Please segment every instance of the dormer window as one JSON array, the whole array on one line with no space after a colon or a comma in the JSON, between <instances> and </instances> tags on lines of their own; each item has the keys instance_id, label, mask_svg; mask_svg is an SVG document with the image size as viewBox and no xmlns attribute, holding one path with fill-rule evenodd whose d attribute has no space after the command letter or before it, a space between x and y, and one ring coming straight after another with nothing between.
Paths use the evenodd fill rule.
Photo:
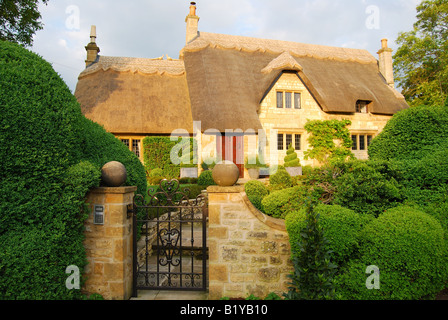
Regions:
<instances>
[{"instance_id":1,"label":"dormer window","mask_svg":"<svg viewBox=\"0 0 448 320\"><path fill-rule=\"evenodd\" d=\"M369 113L369 106L371 103L371 101L362 100L358 100L356 104L356 113L363 113L365 114Z\"/></svg>"},{"instance_id":2,"label":"dormer window","mask_svg":"<svg viewBox=\"0 0 448 320\"><path fill-rule=\"evenodd\" d=\"M277 91L277 108L280 109L301 109L301 93L299 92L283 91Z\"/></svg>"}]
</instances>

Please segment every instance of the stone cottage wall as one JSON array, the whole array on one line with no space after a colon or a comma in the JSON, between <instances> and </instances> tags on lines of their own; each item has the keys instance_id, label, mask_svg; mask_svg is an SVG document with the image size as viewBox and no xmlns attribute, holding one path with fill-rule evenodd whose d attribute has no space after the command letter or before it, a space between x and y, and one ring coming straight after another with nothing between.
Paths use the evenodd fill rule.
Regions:
<instances>
[{"instance_id":1,"label":"stone cottage wall","mask_svg":"<svg viewBox=\"0 0 448 320\"><path fill-rule=\"evenodd\" d=\"M207 188L209 200L209 228L208 232L209 260L209 298L213 300L224 297L235 298L245 298L251 294L263 298L272 291L280 295L288 290L288 280L287 275L291 273L293 269L290 259L290 244L284 221L271 218L263 214L252 205L244 192L244 186L225 187L214 186Z\"/></svg>"}]
</instances>

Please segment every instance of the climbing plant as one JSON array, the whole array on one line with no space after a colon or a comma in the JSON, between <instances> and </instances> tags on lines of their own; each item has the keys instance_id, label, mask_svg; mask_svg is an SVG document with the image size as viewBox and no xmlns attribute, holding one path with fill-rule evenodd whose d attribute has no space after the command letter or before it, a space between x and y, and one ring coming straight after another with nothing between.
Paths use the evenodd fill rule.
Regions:
<instances>
[{"instance_id":1,"label":"climbing plant","mask_svg":"<svg viewBox=\"0 0 448 320\"><path fill-rule=\"evenodd\" d=\"M304 152L306 160L311 159L317 160L322 164L327 164L337 160L355 159L351 151L352 143L351 137L348 128L351 124L351 120L317 120L315 121L308 121L304 128L311 134L308 139L311 149Z\"/></svg>"}]
</instances>

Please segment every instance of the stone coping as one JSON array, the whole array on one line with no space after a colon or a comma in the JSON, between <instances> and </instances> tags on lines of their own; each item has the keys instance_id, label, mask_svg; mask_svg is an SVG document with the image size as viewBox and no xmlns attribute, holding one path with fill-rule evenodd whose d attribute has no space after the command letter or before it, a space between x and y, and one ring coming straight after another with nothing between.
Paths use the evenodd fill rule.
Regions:
<instances>
[{"instance_id":1,"label":"stone coping","mask_svg":"<svg viewBox=\"0 0 448 320\"><path fill-rule=\"evenodd\" d=\"M257 209L251 202L248 198L244 190L244 185L236 185L229 187L214 186L210 186L206 189L208 193L234 193L232 194L238 193L240 194L245 204L252 214L259 220L266 225L276 230L283 231L287 232L285 221L282 219L277 219L266 215Z\"/></svg>"},{"instance_id":2,"label":"stone coping","mask_svg":"<svg viewBox=\"0 0 448 320\"><path fill-rule=\"evenodd\" d=\"M135 186L125 186L121 187L100 187L90 190L90 192L98 194L124 194L133 192L137 191L138 188Z\"/></svg>"}]
</instances>

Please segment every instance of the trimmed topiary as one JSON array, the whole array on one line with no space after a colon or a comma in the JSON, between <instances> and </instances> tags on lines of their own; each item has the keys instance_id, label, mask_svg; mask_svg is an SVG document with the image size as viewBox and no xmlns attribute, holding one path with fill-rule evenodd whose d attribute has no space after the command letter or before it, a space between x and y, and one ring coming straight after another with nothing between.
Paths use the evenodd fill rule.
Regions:
<instances>
[{"instance_id":1,"label":"trimmed topiary","mask_svg":"<svg viewBox=\"0 0 448 320\"><path fill-rule=\"evenodd\" d=\"M217 185L216 184L212 176L212 172L213 173L211 170L205 170L207 171L203 171L200 175L197 182L199 186L200 185L206 187L213 185Z\"/></svg>"},{"instance_id":2,"label":"trimmed topiary","mask_svg":"<svg viewBox=\"0 0 448 320\"><path fill-rule=\"evenodd\" d=\"M319 204L314 210L320 216L319 224L323 227L325 236L328 241L328 250L333 251L332 258L335 263L339 265L345 264L350 258L357 248L362 225L364 220L355 212L349 209L336 205L327 205ZM286 218L286 226L290 239L292 255L299 255L300 251L297 245L300 239L300 232L306 225L306 211L305 208L288 214Z\"/></svg>"},{"instance_id":3,"label":"trimmed topiary","mask_svg":"<svg viewBox=\"0 0 448 320\"><path fill-rule=\"evenodd\" d=\"M80 106L66 85L49 64L40 57L18 45L0 41L0 159L0 245L0 299L28 299L43 300L82 299L81 290L69 290L66 286L66 267L76 265L82 274L87 263L84 245L84 222L87 216L85 197L89 189L100 184L101 167L110 160L124 163L128 173L127 185L137 185L141 194L146 191L145 171L138 158L120 141L97 124L88 120L82 115Z\"/></svg>"},{"instance_id":4,"label":"trimmed topiary","mask_svg":"<svg viewBox=\"0 0 448 320\"><path fill-rule=\"evenodd\" d=\"M292 146L293 145L290 145L287 151L287 154L285 158L284 159L284 166L285 168L290 167L299 167L301 166L300 161L297 154Z\"/></svg>"},{"instance_id":5,"label":"trimmed topiary","mask_svg":"<svg viewBox=\"0 0 448 320\"><path fill-rule=\"evenodd\" d=\"M300 210L303 206L305 201L310 195L310 191L306 188L302 186L296 186L296 187L279 190L271 193L263 198L262 203L263 212L268 215L275 218L283 219L292 211Z\"/></svg>"},{"instance_id":6,"label":"trimmed topiary","mask_svg":"<svg viewBox=\"0 0 448 320\"><path fill-rule=\"evenodd\" d=\"M432 298L443 289L448 274L446 245L444 239L444 232L439 222L434 218L416 209L404 206L400 206L389 210L366 225L361 234L360 241L360 258L352 260L347 269L337 280L339 293L343 299L378 300L418 300L424 298ZM367 266L377 266L380 271L380 290L368 290L366 286L366 270Z\"/></svg>"},{"instance_id":7,"label":"trimmed topiary","mask_svg":"<svg viewBox=\"0 0 448 320\"><path fill-rule=\"evenodd\" d=\"M276 173L270 176L269 181L270 185L274 187L274 189L283 189L292 187L292 181L291 177L284 167L279 166L279 167Z\"/></svg>"},{"instance_id":8,"label":"trimmed topiary","mask_svg":"<svg viewBox=\"0 0 448 320\"><path fill-rule=\"evenodd\" d=\"M251 202L258 210L263 211L263 207L262 202L263 198L268 195L268 190L265 185L265 184L260 181L256 180L250 180L252 181L248 181L245 185L245 191L248 198Z\"/></svg>"}]
</instances>

